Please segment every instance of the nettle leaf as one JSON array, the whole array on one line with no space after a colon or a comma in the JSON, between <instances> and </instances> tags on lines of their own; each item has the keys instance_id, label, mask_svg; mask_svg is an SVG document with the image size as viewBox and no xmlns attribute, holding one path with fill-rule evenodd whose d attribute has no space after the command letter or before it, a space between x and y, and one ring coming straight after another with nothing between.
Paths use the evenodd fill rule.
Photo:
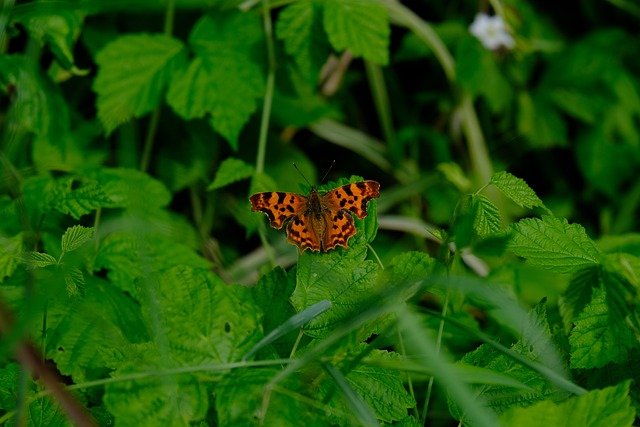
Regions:
<instances>
[{"instance_id":1,"label":"nettle leaf","mask_svg":"<svg viewBox=\"0 0 640 427\"><path fill-rule=\"evenodd\" d=\"M111 202L109 207L136 208L148 210L154 208L166 207L171 202L171 194L163 183L147 174L134 169L118 168L101 168L91 175L100 185L102 190Z\"/></svg>"},{"instance_id":2,"label":"nettle leaf","mask_svg":"<svg viewBox=\"0 0 640 427\"><path fill-rule=\"evenodd\" d=\"M218 189L226 186L230 184L252 176L254 170L253 166L246 163L241 160L229 157L221 163L214 180L207 189L212 190Z\"/></svg>"},{"instance_id":3,"label":"nettle leaf","mask_svg":"<svg viewBox=\"0 0 640 427\"><path fill-rule=\"evenodd\" d=\"M249 289L238 286L229 286L216 276L206 270L198 270L186 267L176 267L156 275L150 279L141 279L138 284L138 293L142 300L142 308L145 319L150 329L157 328L162 332L169 345L172 357L183 364L224 363L239 360L263 336L260 321L261 313L253 303Z\"/></svg>"},{"instance_id":4,"label":"nettle leaf","mask_svg":"<svg viewBox=\"0 0 640 427\"><path fill-rule=\"evenodd\" d=\"M364 0L325 0L323 4L324 10L323 16L324 27L328 35L329 40L335 49L339 51L348 50L356 57L361 57L381 65L386 65L388 61L388 52L390 31L389 18L386 8L381 3Z\"/></svg>"},{"instance_id":5,"label":"nettle leaf","mask_svg":"<svg viewBox=\"0 0 640 427\"><path fill-rule=\"evenodd\" d=\"M151 427L160 425L188 427L207 416L209 393L202 382L189 375L150 376L144 379L135 380L125 379L118 382L117 377L144 372L158 372L177 367L171 357L161 354L156 344L150 342L126 346L122 350L126 355L118 368L112 375L115 381L106 385L103 400L107 408L113 415L118 426L135 427Z\"/></svg>"},{"instance_id":6,"label":"nettle leaf","mask_svg":"<svg viewBox=\"0 0 640 427\"><path fill-rule=\"evenodd\" d=\"M99 68L94 84L94 89L98 95L97 104L99 118L108 134L123 123L134 117L140 117L150 112L159 105L167 85L177 69L183 67L186 62L186 49L181 41L166 35L135 34L122 36L105 46L95 58Z\"/></svg>"},{"instance_id":7,"label":"nettle leaf","mask_svg":"<svg viewBox=\"0 0 640 427\"><path fill-rule=\"evenodd\" d=\"M258 307L262 308L263 314L262 323L265 334L269 333L282 324L296 313L289 299L295 288L295 273L287 273L284 269L277 267L266 275L262 276L255 287L251 288L251 292ZM273 345L278 349L282 351L281 356L288 356L293 343L295 336L290 336L288 340L282 338Z\"/></svg>"},{"instance_id":8,"label":"nettle leaf","mask_svg":"<svg viewBox=\"0 0 640 427\"><path fill-rule=\"evenodd\" d=\"M94 378L96 371L109 367L114 367L121 358L126 357L125 347L131 343L148 339L147 331L143 323L139 304L108 282L89 276L82 298L76 298L65 301L62 313L49 319L46 354L56 362L56 366L63 374L71 376L77 383Z\"/></svg>"},{"instance_id":9,"label":"nettle leaf","mask_svg":"<svg viewBox=\"0 0 640 427\"><path fill-rule=\"evenodd\" d=\"M310 336L321 337L353 315L355 309L376 291L379 266L373 261L365 260L367 252L366 243L361 239L355 242L357 236L350 240L350 247L347 251L340 248L325 254L316 254L304 252L300 255L297 269L297 286L291 298L292 303L298 312L322 300L329 300L332 304L332 308L305 325L305 332Z\"/></svg>"},{"instance_id":10,"label":"nettle leaf","mask_svg":"<svg viewBox=\"0 0 640 427\"><path fill-rule=\"evenodd\" d=\"M629 395L630 382L626 381L615 386L589 392L581 396L574 396L560 403L549 400L543 401L525 408L511 408L500 417L501 425L525 427L537 427L541 425L558 426L563 425L586 426L617 426L622 427L634 425L635 411Z\"/></svg>"},{"instance_id":11,"label":"nettle leaf","mask_svg":"<svg viewBox=\"0 0 640 427\"><path fill-rule=\"evenodd\" d=\"M21 261L25 264L28 269L43 268L48 266L57 264L57 259L50 255L50 254L32 251L22 254Z\"/></svg>"},{"instance_id":12,"label":"nettle leaf","mask_svg":"<svg viewBox=\"0 0 640 427\"><path fill-rule=\"evenodd\" d=\"M326 39L322 22L322 10L318 1L313 0L293 3L284 8L278 17L275 29L277 38L283 40L286 52L291 55L300 71L301 76L305 77L313 84L317 83L322 65L325 63L331 51Z\"/></svg>"},{"instance_id":13,"label":"nettle leaf","mask_svg":"<svg viewBox=\"0 0 640 427\"><path fill-rule=\"evenodd\" d=\"M525 181L507 172L503 171L494 174L491 178L490 183L496 186L506 196L515 203L525 208L544 207L543 203L535 193L528 185Z\"/></svg>"},{"instance_id":14,"label":"nettle leaf","mask_svg":"<svg viewBox=\"0 0 640 427\"><path fill-rule=\"evenodd\" d=\"M288 426L299 425L302 419L308 427L329 425L323 411L303 403L308 399L291 398L290 393L284 394L275 389L271 392L268 399L268 406L264 418L260 424L261 410L265 396L265 387L272 378L277 375L278 370L270 368L261 369L239 369L231 372L216 386L215 393L218 426L249 426L259 424L267 426ZM303 383L295 373L278 384L279 388L293 392L299 393L303 387Z\"/></svg>"},{"instance_id":15,"label":"nettle leaf","mask_svg":"<svg viewBox=\"0 0 640 427\"><path fill-rule=\"evenodd\" d=\"M478 237L482 238L500 231L501 227L501 221L498 209L487 197L480 195L474 195L472 198L472 209L474 213L473 228Z\"/></svg>"},{"instance_id":16,"label":"nettle leaf","mask_svg":"<svg viewBox=\"0 0 640 427\"><path fill-rule=\"evenodd\" d=\"M21 255L23 251L23 233L19 233L14 236L9 238L0 236L0 283L7 277L12 275L17 267L21 259Z\"/></svg>"},{"instance_id":17,"label":"nettle leaf","mask_svg":"<svg viewBox=\"0 0 640 427\"><path fill-rule=\"evenodd\" d=\"M82 216L102 207L110 207L113 203L101 186L95 183L79 181L72 177L68 177L62 179L55 183L49 196L55 209L65 214L71 215L74 219L78 219ZM75 188L79 182L80 186Z\"/></svg>"},{"instance_id":18,"label":"nettle leaf","mask_svg":"<svg viewBox=\"0 0 640 427\"><path fill-rule=\"evenodd\" d=\"M64 272L64 279L66 286L67 295L72 296L76 296L84 289L85 281L83 271L76 267L72 267Z\"/></svg>"},{"instance_id":19,"label":"nettle leaf","mask_svg":"<svg viewBox=\"0 0 640 427\"><path fill-rule=\"evenodd\" d=\"M78 248L93 238L94 232L94 227L84 227L80 225L76 225L68 228L63 235L61 241L61 248L62 252L69 252L74 250Z\"/></svg>"},{"instance_id":20,"label":"nettle leaf","mask_svg":"<svg viewBox=\"0 0 640 427\"><path fill-rule=\"evenodd\" d=\"M231 13L218 13L214 16L205 16L196 24L188 40L198 55L191 62L188 67L172 80L167 97L167 101L177 114L186 119L201 118L209 114L212 127L219 133L224 136L233 148L237 148L237 140L241 130L257 107L257 101L264 93L264 79L262 67L253 58L255 46L262 40L262 27L257 14L233 12Z\"/></svg>"},{"instance_id":21,"label":"nettle leaf","mask_svg":"<svg viewBox=\"0 0 640 427\"><path fill-rule=\"evenodd\" d=\"M594 243L587 235L583 227L578 224L569 224L566 220L544 215L542 219L532 218L524 219L513 225L513 236L510 242L509 247L515 254L524 258L531 264L560 273L570 273L579 269L593 265L597 265L600 261L600 253Z\"/></svg>"},{"instance_id":22,"label":"nettle leaf","mask_svg":"<svg viewBox=\"0 0 640 427\"><path fill-rule=\"evenodd\" d=\"M134 283L136 278L176 266L187 266L195 268L210 268L209 262L201 257L188 246L173 239L154 234L146 234L144 238L132 232L114 232L102 239L94 264L96 270L106 268L109 279L117 286L135 296L137 292Z\"/></svg>"},{"instance_id":23,"label":"nettle leaf","mask_svg":"<svg viewBox=\"0 0 640 427\"><path fill-rule=\"evenodd\" d=\"M389 423L400 420L406 417L407 409L415 405L415 401L405 388L400 371L376 366L370 366L365 363L354 368L346 373L346 380L356 394L362 398L364 402L374 410L377 419ZM379 350L373 350L366 359L374 364L399 358L397 354ZM346 413L350 412L349 405L339 393L334 393L330 403L335 407ZM328 394L333 392L335 385L329 382L325 382L320 394ZM362 344L358 347L363 350L366 344Z\"/></svg>"},{"instance_id":24,"label":"nettle leaf","mask_svg":"<svg viewBox=\"0 0 640 427\"><path fill-rule=\"evenodd\" d=\"M569 341L571 348L571 368L595 368L604 366L611 362L624 362L628 356L628 350L638 345L632 332L626 324L612 315L607 303L607 291L597 287L593 293L593 297L591 301L578 316L575 322L575 326L569 337Z\"/></svg>"},{"instance_id":25,"label":"nettle leaf","mask_svg":"<svg viewBox=\"0 0 640 427\"><path fill-rule=\"evenodd\" d=\"M559 300L559 309L564 323L567 329L572 325L576 317L590 302L593 294L593 289L601 284L601 265L584 268L575 272L571 278L569 285L562 295Z\"/></svg>"}]
</instances>

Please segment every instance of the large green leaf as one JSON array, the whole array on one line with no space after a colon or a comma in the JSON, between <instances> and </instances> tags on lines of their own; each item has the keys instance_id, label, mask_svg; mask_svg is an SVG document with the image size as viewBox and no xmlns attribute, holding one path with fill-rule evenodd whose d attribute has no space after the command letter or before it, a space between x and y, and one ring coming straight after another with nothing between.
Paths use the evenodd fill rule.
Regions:
<instances>
[{"instance_id":1,"label":"large green leaf","mask_svg":"<svg viewBox=\"0 0 640 427\"><path fill-rule=\"evenodd\" d=\"M23 250L23 233L19 233L12 237L0 237L0 283L7 277L12 275L19 263L21 254Z\"/></svg>"},{"instance_id":2,"label":"large green leaf","mask_svg":"<svg viewBox=\"0 0 640 427\"><path fill-rule=\"evenodd\" d=\"M324 27L334 48L339 51L348 50L356 57L362 57L375 63L384 65L388 63L388 51L390 31L389 19L387 11L381 3L375 1L361 0L324 0Z\"/></svg>"},{"instance_id":3,"label":"large green leaf","mask_svg":"<svg viewBox=\"0 0 640 427\"><path fill-rule=\"evenodd\" d=\"M254 170L252 166L240 160L231 157L224 160L220 165L213 182L209 185L208 190L218 189L240 180L250 177Z\"/></svg>"},{"instance_id":4,"label":"large green leaf","mask_svg":"<svg viewBox=\"0 0 640 427\"><path fill-rule=\"evenodd\" d=\"M544 207L543 203L525 181L505 171L504 171L493 174L490 182L498 188L510 199L514 202L523 207L531 208L536 207Z\"/></svg>"},{"instance_id":5,"label":"large green leaf","mask_svg":"<svg viewBox=\"0 0 640 427\"><path fill-rule=\"evenodd\" d=\"M136 34L122 36L107 45L96 57L99 70L94 83L94 90L98 93L97 105L99 118L106 130L110 132L123 123L134 117L140 117L150 112L160 104L166 87L176 71L182 67L186 60L186 51L182 42L167 35Z\"/></svg>"},{"instance_id":6,"label":"large green leaf","mask_svg":"<svg viewBox=\"0 0 640 427\"><path fill-rule=\"evenodd\" d=\"M257 107L257 101L264 93L264 77L261 67L254 57L255 46L263 38L260 22L257 15L236 12L231 14L219 13L214 16L205 16L195 26L188 40L198 55L191 62L171 83L167 97L168 102L179 115L186 119L200 118L209 115L213 128L227 139L233 148L237 148L237 140L241 130Z\"/></svg>"},{"instance_id":7,"label":"large green leaf","mask_svg":"<svg viewBox=\"0 0 640 427\"><path fill-rule=\"evenodd\" d=\"M276 26L276 34L278 38L284 41L285 49L288 54L292 56L300 71L300 74L312 84L317 84L321 67L327 60L330 50L322 24L322 18L320 4L314 0L293 3L282 10L278 18Z\"/></svg>"},{"instance_id":8,"label":"large green leaf","mask_svg":"<svg viewBox=\"0 0 640 427\"><path fill-rule=\"evenodd\" d=\"M513 226L513 237L509 246L514 253L526 259L530 264L561 273L569 273L582 268L599 264L599 252L593 241L588 237L583 227L577 224L569 224L566 220L544 215L541 219L530 218L521 220Z\"/></svg>"},{"instance_id":9,"label":"large green leaf","mask_svg":"<svg viewBox=\"0 0 640 427\"><path fill-rule=\"evenodd\" d=\"M537 427L542 425L555 426L567 425L575 426L606 427L613 426L622 427L634 425L635 413L629 394L629 382L627 381L613 387L608 387L601 390L594 390L584 395L573 397L560 403L549 400L543 401L525 408L514 408L506 412L501 418L501 426Z\"/></svg>"},{"instance_id":10,"label":"large green leaf","mask_svg":"<svg viewBox=\"0 0 640 427\"><path fill-rule=\"evenodd\" d=\"M229 286L216 276L205 270L199 270L186 267L176 267L145 279L138 280L138 293L142 301L142 310L149 329L153 330L166 341L172 358L185 364L224 363L238 360L263 336L260 324L261 313L253 303L249 289L237 286Z\"/></svg>"}]
</instances>

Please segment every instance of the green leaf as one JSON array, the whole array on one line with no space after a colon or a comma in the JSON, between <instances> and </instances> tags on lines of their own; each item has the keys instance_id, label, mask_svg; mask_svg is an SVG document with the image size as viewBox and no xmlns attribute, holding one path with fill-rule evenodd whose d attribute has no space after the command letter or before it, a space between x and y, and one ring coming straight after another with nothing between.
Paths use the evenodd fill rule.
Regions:
<instances>
[{"instance_id":1,"label":"green leaf","mask_svg":"<svg viewBox=\"0 0 640 427\"><path fill-rule=\"evenodd\" d=\"M46 253L31 251L23 254L22 257L22 262L24 262L29 269L42 268L52 265L56 265L58 261L54 257Z\"/></svg>"},{"instance_id":2,"label":"green leaf","mask_svg":"<svg viewBox=\"0 0 640 427\"><path fill-rule=\"evenodd\" d=\"M110 207L136 208L146 211L155 208L165 207L171 202L171 194L162 182L143 172L134 169L118 168L101 168L91 175L100 185L100 187L111 202Z\"/></svg>"},{"instance_id":3,"label":"green leaf","mask_svg":"<svg viewBox=\"0 0 640 427\"><path fill-rule=\"evenodd\" d=\"M76 225L68 228L65 232L62 237L61 244L61 248L62 252L70 252L78 248L88 241L92 239L94 234L94 227L84 227L80 225Z\"/></svg>"},{"instance_id":4,"label":"green leaf","mask_svg":"<svg viewBox=\"0 0 640 427\"><path fill-rule=\"evenodd\" d=\"M230 14L226 13L218 13L214 16L205 16L195 25L189 40L197 54L188 67L176 76L171 83L167 97L168 102L177 114L186 119L200 118L210 114L210 123L216 131L226 138L233 149L238 147L237 140L241 130L257 107L257 100L264 94L264 80L262 68L253 58L253 50L258 42L262 40L262 27L256 14L235 12Z\"/></svg>"},{"instance_id":5,"label":"green leaf","mask_svg":"<svg viewBox=\"0 0 640 427\"><path fill-rule=\"evenodd\" d=\"M571 348L571 368L592 368L601 367L611 362L623 362L628 356L628 350L633 347L635 340L631 331L626 324L611 318L606 299L607 297L605 290L598 288L594 290L592 300L577 317L574 328L569 337L569 341Z\"/></svg>"},{"instance_id":6,"label":"green leaf","mask_svg":"<svg viewBox=\"0 0 640 427\"><path fill-rule=\"evenodd\" d=\"M389 281L392 286L407 286L416 282L421 282L430 277L433 273L435 267L436 261L427 254L423 252L413 251L407 251L393 258L390 264L390 270Z\"/></svg>"},{"instance_id":7,"label":"green leaf","mask_svg":"<svg viewBox=\"0 0 640 427\"><path fill-rule=\"evenodd\" d=\"M625 427L634 425L635 413L629 394L630 381L626 381L613 387L608 387L601 390L593 390L581 396L574 396L560 403L549 400L544 401L525 408L513 408L503 414L500 419L502 426L537 427L542 425L555 426L567 425L576 426L605 427L612 426Z\"/></svg>"},{"instance_id":8,"label":"green leaf","mask_svg":"<svg viewBox=\"0 0 640 427\"><path fill-rule=\"evenodd\" d=\"M518 97L517 120L517 127L519 132L527 138L532 146L538 148L546 148L556 146L566 146L568 140L566 123L550 101L546 99L545 95L538 93L521 92Z\"/></svg>"},{"instance_id":9,"label":"green leaf","mask_svg":"<svg viewBox=\"0 0 640 427\"><path fill-rule=\"evenodd\" d=\"M330 47L327 42L322 23L321 9L317 1L313 0L293 3L283 9L278 18L275 29L277 38L283 40L286 52L293 57L300 71L300 75L314 85L317 83L322 65L326 62L330 53Z\"/></svg>"},{"instance_id":10,"label":"green leaf","mask_svg":"<svg viewBox=\"0 0 640 427\"><path fill-rule=\"evenodd\" d=\"M164 376L151 375L147 378L133 380L126 378L118 381L118 377L143 372L157 373L167 369L176 368L175 363L168 355L161 355L154 342L123 347L123 361L117 370L112 375L115 381L106 385L103 400L107 408L114 416L116 425L128 427L150 427L162 425L181 427L189 427L197 424L195 422L204 418L208 409L209 394L204 384L190 375L174 375Z\"/></svg>"},{"instance_id":11,"label":"green leaf","mask_svg":"<svg viewBox=\"0 0 640 427\"><path fill-rule=\"evenodd\" d=\"M570 273L579 269L600 263L599 262L600 253L594 243L587 235L583 227L577 224L570 224L564 219L555 218L550 216L543 216L542 219L524 219L513 225L513 236L509 247L515 254L524 258L531 264L560 273Z\"/></svg>"},{"instance_id":12,"label":"green leaf","mask_svg":"<svg viewBox=\"0 0 640 427\"><path fill-rule=\"evenodd\" d=\"M347 251L340 248L325 254L316 254L304 252L299 256L297 275L297 286L291 298L292 303L298 312L313 304L323 300L329 300L332 304L332 308L309 323L305 328L305 333L314 337L323 337L338 325L353 315L354 310L368 298L372 296L378 286L376 280L378 272L378 265L372 261L365 260L367 251L366 243L361 240L352 244L356 237L350 239L350 247Z\"/></svg>"},{"instance_id":13,"label":"green leaf","mask_svg":"<svg viewBox=\"0 0 640 427\"><path fill-rule=\"evenodd\" d=\"M473 229L478 237L482 238L500 231L501 227L501 221L498 209L487 197L480 195L474 195L472 198L472 208L474 212L474 216Z\"/></svg>"},{"instance_id":14,"label":"green leaf","mask_svg":"<svg viewBox=\"0 0 640 427\"><path fill-rule=\"evenodd\" d=\"M64 272L64 278L66 286L67 296L75 296L79 294L84 288L85 284L85 279L82 270L76 267L73 267Z\"/></svg>"},{"instance_id":15,"label":"green leaf","mask_svg":"<svg viewBox=\"0 0 640 427\"><path fill-rule=\"evenodd\" d=\"M23 233L19 233L14 236L8 238L0 236L0 283L7 277L12 275L20 262L21 254L23 250Z\"/></svg>"},{"instance_id":16,"label":"green leaf","mask_svg":"<svg viewBox=\"0 0 640 427\"><path fill-rule=\"evenodd\" d=\"M98 95L97 104L99 118L108 133L133 117L140 117L159 106L166 86L171 81L176 70L184 66L186 59L186 51L181 41L166 35L137 34L121 36L104 47L96 57L99 70L94 83L94 89Z\"/></svg>"},{"instance_id":17,"label":"green leaf","mask_svg":"<svg viewBox=\"0 0 640 427\"><path fill-rule=\"evenodd\" d=\"M279 389L288 390L287 395L275 389L268 394L268 407L261 420L261 410L265 396L265 386L279 372L271 368L264 368L260 369L240 369L232 371L215 387L215 399L219 426L252 426L258 424L269 426L298 426L303 419L305 426L313 427L329 425L323 411L304 404L308 399L291 398L290 392L302 395L303 382L295 374L278 383Z\"/></svg>"},{"instance_id":18,"label":"green leaf","mask_svg":"<svg viewBox=\"0 0 640 427\"><path fill-rule=\"evenodd\" d=\"M257 306L263 311L262 326L265 334L269 333L284 323L296 313L289 299L295 287L295 273L287 273L284 269L277 267L266 275L262 276L256 285L251 290ZM296 338L295 334L290 334L272 344L281 356L288 357L292 348Z\"/></svg>"},{"instance_id":19,"label":"green leaf","mask_svg":"<svg viewBox=\"0 0 640 427\"><path fill-rule=\"evenodd\" d=\"M73 68L73 50L76 39L80 31L82 20L81 13L77 10L67 9L63 6L57 10L48 10L34 5L34 9L28 13L21 14L19 21L23 22L31 38L37 40L41 45L45 44L49 45L52 52L58 61L64 68L69 69Z\"/></svg>"},{"instance_id":20,"label":"green leaf","mask_svg":"<svg viewBox=\"0 0 640 427\"><path fill-rule=\"evenodd\" d=\"M81 182L79 187L75 188L78 182L74 177L66 177L56 183L51 191L50 196L54 208L63 213L71 215L74 219L78 219L82 216L102 207L108 207L112 205L112 202L101 186L95 183Z\"/></svg>"},{"instance_id":21,"label":"green leaf","mask_svg":"<svg viewBox=\"0 0 640 427\"><path fill-rule=\"evenodd\" d=\"M601 276L602 270L600 265L583 268L575 272L571 278L569 285L562 295L559 301L559 310L566 328L572 326L577 316L587 305L591 300L594 288L600 285L601 281Z\"/></svg>"},{"instance_id":22,"label":"green leaf","mask_svg":"<svg viewBox=\"0 0 640 427\"><path fill-rule=\"evenodd\" d=\"M335 49L339 51L348 50L356 57L362 57L377 64L384 65L388 63L388 52L390 31L389 18L386 9L381 3L364 0L325 0L323 17L324 27L328 35L329 40Z\"/></svg>"},{"instance_id":23,"label":"green leaf","mask_svg":"<svg viewBox=\"0 0 640 427\"><path fill-rule=\"evenodd\" d=\"M221 163L217 172L214 180L207 189L212 190L218 189L240 180L251 177L253 173L253 167L241 160L229 157Z\"/></svg>"},{"instance_id":24,"label":"green leaf","mask_svg":"<svg viewBox=\"0 0 640 427\"><path fill-rule=\"evenodd\" d=\"M139 304L110 283L96 278L88 275L82 298L74 298L63 301L64 306L49 317L46 355L56 362L56 366L63 374L71 376L77 383L95 378L96 370L117 366L117 361L124 356L124 348L131 342L138 342L148 339L147 331L143 323Z\"/></svg>"},{"instance_id":25,"label":"green leaf","mask_svg":"<svg viewBox=\"0 0 640 427\"><path fill-rule=\"evenodd\" d=\"M528 185L525 181L505 171L504 171L493 174L491 178L490 183L496 186L506 196L515 203L525 208L544 207L543 203L535 193Z\"/></svg>"},{"instance_id":26,"label":"green leaf","mask_svg":"<svg viewBox=\"0 0 640 427\"><path fill-rule=\"evenodd\" d=\"M191 248L173 238L167 238L155 233L145 234L145 239L133 232L113 232L100 241L100 246L94 264L96 270L107 268L107 274L112 283L135 296L137 292L134 283L136 278L176 266L189 266L195 268L210 268L210 263L195 253Z\"/></svg>"},{"instance_id":27,"label":"green leaf","mask_svg":"<svg viewBox=\"0 0 640 427\"><path fill-rule=\"evenodd\" d=\"M496 61L497 56L483 47L475 38L469 35L458 42L455 54L456 79L460 86L474 96L482 95L488 102L489 106L493 112L502 112L511 105L513 97L512 86L504 76Z\"/></svg>"},{"instance_id":28,"label":"green leaf","mask_svg":"<svg viewBox=\"0 0 640 427\"><path fill-rule=\"evenodd\" d=\"M405 389L400 371L369 365L368 362L375 364L397 359L397 354L379 350L373 350L365 360L364 364L358 366L346 373L346 380L356 394L372 409L379 420L389 423L406 417L407 409L415 405L415 401ZM332 403L346 412L350 411L348 404L337 396L335 396ZM334 385L325 384L325 393L329 392ZM365 345L361 344L358 348L364 350Z\"/></svg>"},{"instance_id":29,"label":"green leaf","mask_svg":"<svg viewBox=\"0 0 640 427\"><path fill-rule=\"evenodd\" d=\"M251 302L250 290L239 286L229 286L216 276L205 270L200 270L179 266L148 278L142 278L138 283L138 293L141 297L143 314L149 328L161 331L171 350L171 358L184 364L223 363L238 361L262 336L260 321L261 312Z\"/></svg>"}]
</instances>

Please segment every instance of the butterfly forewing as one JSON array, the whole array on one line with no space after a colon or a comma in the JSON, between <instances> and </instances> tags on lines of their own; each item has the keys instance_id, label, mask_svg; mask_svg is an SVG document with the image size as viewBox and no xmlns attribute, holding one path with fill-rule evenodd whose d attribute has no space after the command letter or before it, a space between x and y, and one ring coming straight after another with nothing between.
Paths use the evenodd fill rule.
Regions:
<instances>
[{"instance_id":1,"label":"butterfly forewing","mask_svg":"<svg viewBox=\"0 0 640 427\"><path fill-rule=\"evenodd\" d=\"M323 197L323 201L329 205L333 206L337 210L347 210L354 214L361 219L367 216L367 203L373 198L379 197L380 184L375 181L369 180L348 184L335 189L327 193Z\"/></svg>"},{"instance_id":2,"label":"butterfly forewing","mask_svg":"<svg viewBox=\"0 0 640 427\"><path fill-rule=\"evenodd\" d=\"M288 219L304 212L307 204L307 197L293 193L277 192L264 192L251 195L250 200L253 211L260 211L266 214L269 219L271 226L280 230Z\"/></svg>"}]
</instances>

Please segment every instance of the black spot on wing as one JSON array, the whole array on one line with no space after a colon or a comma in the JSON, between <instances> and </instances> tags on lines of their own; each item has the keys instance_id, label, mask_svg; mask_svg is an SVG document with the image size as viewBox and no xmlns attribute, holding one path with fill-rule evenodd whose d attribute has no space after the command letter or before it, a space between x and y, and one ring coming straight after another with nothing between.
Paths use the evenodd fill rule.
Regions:
<instances>
[{"instance_id":1,"label":"black spot on wing","mask_svg":"<svg viewBox=\"0 0 640 427\"><path fill-rule=\"evenodd\" d=\"M349 185L343 187L345 192L348 196L353 196L353 194Z\"/></svg>"},{"instance_id":2,"label":"black spot on wing","mask_svg":"<svg viewBox=\"0 0 640 427\"><path fill-rule=\"evenodd\" d=\"M278 197L278 204L283 204L283 201L284 203L286 197L286 193L282 192L276 192L276 193Z\"/></svg>"},{"instance_id":3,"label":"black spot on wing","mask_svg":"<svg viewBox=\"0 0 640 427\"><path fill-rule=\"evenodd\" d=\"M363 191L366 189L366 185L365 183L361 181L362 182L358 182L355 184L357 188Z\"/></svg>"}]
</instances>

